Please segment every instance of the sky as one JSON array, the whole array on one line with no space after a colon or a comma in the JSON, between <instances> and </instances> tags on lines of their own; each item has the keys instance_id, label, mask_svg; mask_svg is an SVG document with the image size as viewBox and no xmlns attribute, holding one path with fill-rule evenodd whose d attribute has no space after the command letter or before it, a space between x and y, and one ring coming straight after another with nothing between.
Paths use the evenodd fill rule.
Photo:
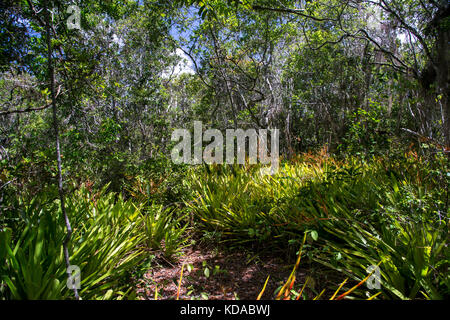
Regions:
<instances>
[{"instance_id":1,"label":"sky","mask_svg":"<svg viewBox=\"0 0 450 320\"><path fill-rule=\"evenodd\" d=\"M171 72L173 77L176 77L180 75L185 73L190 74L195 74L195 71L193 63L189 57L179 48L177 48L175 54L179 56L181 59L177 65L172 69L170 70L168 74L163 74L163 76L170 76Z\"/></svg>"}]
</instances>

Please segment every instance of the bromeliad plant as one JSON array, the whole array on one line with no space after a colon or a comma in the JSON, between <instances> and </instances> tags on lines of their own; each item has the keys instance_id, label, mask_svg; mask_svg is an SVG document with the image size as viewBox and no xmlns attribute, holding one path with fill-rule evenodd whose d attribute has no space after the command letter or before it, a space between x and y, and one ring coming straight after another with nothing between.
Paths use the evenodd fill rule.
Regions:
<instances>
[{"instance_id":1,"label":"bromeliad plant","mask_svg":"<svg viewBox=\"0 0 450 320\"><path fill-rule=\"evenodd\" d=\"M284 215L279 213L279 206L289 202L299 191L308 179L314 180L317 175L322 171L321 167L306 164L297 166L285 164L275 176L261 174L261 167L255 166L244 168L234 166L230 168L224 167L219 171L211 172L211 168L205 174L193 172L189 178L190 184L195 193L194 200L185 203L194 212L198 223L204 230L219 232L223 234L224 241L229 241L236 245L241 245L248 242L267 243L267 239L279 239L278 243L285 243L284 236L290 237L286 230L292 231L298 237L297 230L290 229L293 220L288 221ZM273 240L274 245L278 242Z\"/></svg>"},{"instance_id":2,"label":"bromeliad plant","mask_svg":"<svg viewBox=\"0 0 450 320\"><path fill-rule=\"evenodd\" d=\"M186 222L186 213L180 216L176 216L177 211L172 208L169 208L154 204L148 208L144 218L145 222L145 228L146 240L148 248L152 250L161 250L166 258L171 258L183 248L188 239L186 236L186 230L188 226Z\"/></svg>"},{"instance_id":3,"label":"bromeliad plant","mask_svg":"<svg viewBox=\"0 0 450 320\"><path fill-rule=\"evenodd\" d=\"M449 261L449 253L447 249L448 231L448 220L439 221L432 211L426 210L418 215L412 211L404 212L398 209L399 198L392 202L401 191L393 181L393 191L386 196L386 205L381 206L382 211L362 223L355 218L355 212L351 212L342 207L334 216L332 220L323 223L323 229L324 233L334 236L334 240L323 239L325 249L320 256L314 260L343 272L353 278L360 278L364 275L361 266L373 265L381 260L380 270L382 283L382 290L386 297L401 299L413 299L417 298L440 299L449 294L449 281L446 275ZM335 257L338 252L340 259L329 259L330 255Z\"/></svg>"},{"instance_id":4,"label":"bromeliad plant","mask_svg":"<svg viewBox=\"0 0 450 320\"><path fill-rule=\"evenodd\" d=\"M71 217L73 226L71 264L81 268L81 285L80 294L83 299L132 298L132 293L123 291L126 287L123 282L132 269L137 267L142 258L145 235L142 230L143 222L140 210L130 202L125 202L120 196L116 199L114 194L106 194L104 189L94 197L84 187L67 199L67 210ZM37 197L34 203L25 208L26 217L24 230L17 234L7 227L0 231L0 241L1 279L5 286L1 293L4 298L13 299L54 299L71 298L72 294L66 285L67 279L61 244L66 234L60 222L62 218L56 201L38 203Z\"/></svg>"},{"instance_id":5,"label":"bromeliad plant","mask_svg":"<svg viewBox=\"0 0 450 320\"><path fill-rule=\"evenodd\" d=\"M275 299L278 300L300 300L310 278L307 278L299 292L293 290L296 279L296 272L300 264L302 254L307 235L307 233L305 232L301 246L298 253L297 260L290 275L284 285L279 289ZM343 299L361 286L371 277L375 270L374 270L357 284L343 293L338 295L339 292L347 282L348 278L341 283L338 288L334 293L329 300L339 300ZM269 278L268 277L260 294L258 295L257 300L260 300L266 288ZM324 289L312 300L319 300L323 295L326 289ZM382 293L378 292L367 299L368 300L372 300Z\"/></svg>"},{"instance_id":6,"label":"bromeliad plant","mask_svg":"<svg viewBox=\"0 0 450 320\"><path fill-rule=\"evenodd\" d=\"M142 209L130 201L124 201L121 196L113 193L106 193L106 188L96 195L95 202L80 202L76 200L81 198L87 200L89 196L83 189L79 191L79 197L67 204L73 219L78 227L74 229L73 242L72 264L80 266L82 278L80 294L87 297L98 298L103 297L98 293L107 293L110 297L113 289L112 297L117 296L117 292L121 292L126 287L124 282L133 270L138 267L143 258L145 235L143 231L143 224Z\"/></svg>"},{"instance_id":7,"label":"bromeliad plant","mask_svg":"<svg viewBox=\"0 0 450 320\"><path fill-rule=\"evenodd\" d=\"M314 242L311 257L316 261L345 274L356 281L361 281L367 276L366 267L380 264L383 298L410 299L421 298L438 299L448 297L450 292L447 272L449 260L448 241L448 188L441 188L445 177L440 167L413 155L405 154L394 159L377 158L367 161L350 157L344 162L333 161L327 158L320 161L308 158L297 163L284 164L275 176L261 175L258 166L226 169L202 174L193 173L189 181L196 194L195 198L187 204L195 214L199 226L208 231L221 232L223 240L239 245L256 243L267 249L275 247L284 251L287 244L301 243L300 235L307 230L314 230L314 236L320 240ZM358 289L353 292L360 297L364 294Z\"/></svg>"}]
</instances>

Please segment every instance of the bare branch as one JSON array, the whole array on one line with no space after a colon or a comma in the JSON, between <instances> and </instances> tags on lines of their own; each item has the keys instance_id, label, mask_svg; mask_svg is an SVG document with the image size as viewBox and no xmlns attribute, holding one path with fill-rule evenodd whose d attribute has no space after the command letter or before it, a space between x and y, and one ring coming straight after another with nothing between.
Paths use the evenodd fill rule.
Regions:
<instances>
[{"instance_id":1,"label":"bare branch","mask_svg":"<svg viewBox=\"0 0 450 320\"><path fill-rule=\"evenodd\" d=\"M52 100L51 102L45 105L40 107L34 108L28 107L30 108L15 110L11 110L0 112L0 116L5 116L11 114L17 114L44 110L52 106L53 102ZM61 85L60 85L56 94L55 97L56 98L59 96L61 88Z\"/></svg>"},{"instance_id":2,"label":"bare branch","mask_svg":"<svg viewBox=\"0 0 450 320\"><path fill-rule=\"evenodd\" d=\"M305 14L304 10L285 8L277 8L267 7L258 5L254 5L251 7L255 10L266 11L278 12L283 13L288 13L297 15L319 22L332 21L336 21L336 19L326 18L317 17L306 14Z\"/></svg>"}]
</instances>

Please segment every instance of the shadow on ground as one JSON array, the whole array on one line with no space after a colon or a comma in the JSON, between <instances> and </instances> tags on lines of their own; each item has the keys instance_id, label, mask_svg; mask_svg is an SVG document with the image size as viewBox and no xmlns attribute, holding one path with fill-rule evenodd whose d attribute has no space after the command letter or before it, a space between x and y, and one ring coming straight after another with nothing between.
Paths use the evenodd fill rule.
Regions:
<instances>
[{"instance_id":1,"label":"shadow on ground","mask_svg":"<svg viewBox=\"0 0 450 320\"><path fill-rule=\"evenodd\" d=\"M187 248L182 256L176 263L164 262L148 271L137 285L138 297L142 299L154 299L156 287L158 291L158 299L176 299L182 265L185 264L180 291L180 299L213 299L230 300L234 299L247 300L255 300L261 291L268 276L270 277L262 299L274 299L274 291L287 280L292 268L292 262L288 263L275 254L271 255L267 254L252 257L248 253L241 251L225 252L212 248L198 246ZM303 284L307 271L300 269L296 272L298 281ZM207 271L205 272L206 267L209 271L209 277Z\"/></svg>"}]
</instances>

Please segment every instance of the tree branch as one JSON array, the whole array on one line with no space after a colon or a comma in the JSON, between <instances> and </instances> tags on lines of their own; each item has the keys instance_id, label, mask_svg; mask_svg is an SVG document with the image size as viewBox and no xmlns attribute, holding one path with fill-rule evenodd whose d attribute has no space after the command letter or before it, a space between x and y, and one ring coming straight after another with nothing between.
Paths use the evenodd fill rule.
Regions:
<instances>
[{"instance_id":1,"label":"tree branch","mask_svg":"<svg viewBox=\"0 0 450 320\"><path fill-rule=\"evenodd\" d=\"M269 11L283 13L288 13L298 15L318 22L331 21L336 21L336 19L326 18L322 18L309 15L304 13L304 10L293 9L287 8L277 8L267 7L258 5L254 5L253 4L252 9L256 10L265 11Z\"/></svg>"},{"instance_id":2,"label":"tree branch","mask_svg":"<svg viewBox=\"0 0 450 320\"><path fill-rule=\"evenodd\" d=\"M0 112L0 116L5 116L11 114L17 114L44 110L52 106L54 101L51 101L51 102L43 106L35 108L31 108L31 107L25 109L11 110ZM55 96L55 99L59 96L61 88L61 84L58 88L58 90Z\"/></svg>"}]
</instances>

